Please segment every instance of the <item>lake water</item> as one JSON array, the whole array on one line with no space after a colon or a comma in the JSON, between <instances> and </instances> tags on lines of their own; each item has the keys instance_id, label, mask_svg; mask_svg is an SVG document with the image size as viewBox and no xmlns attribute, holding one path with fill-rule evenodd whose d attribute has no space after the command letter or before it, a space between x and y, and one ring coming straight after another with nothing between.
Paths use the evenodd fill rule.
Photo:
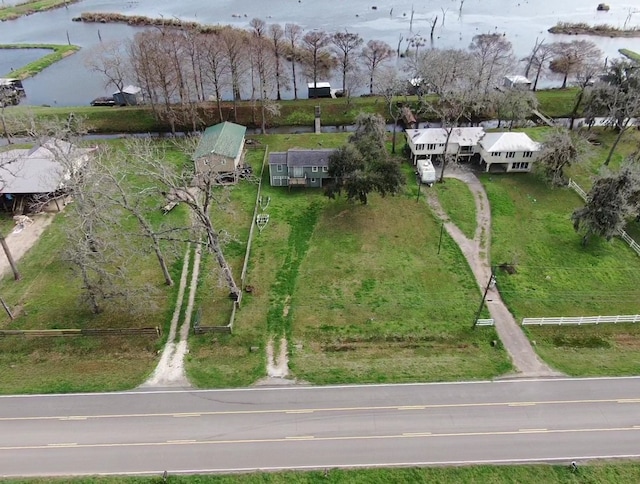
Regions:
<instances>
[{"instance_id":1,"label":"lake water","mask_svg":"<svg viewBox=\"0 0 640 484\"><path fill-rule=\"evenodd\" d=\"M545 38L548 42L584 38L594 41L609 58L618 57L618 48L627 48L640 52L640 39L563 36L549 34L546 30L558 21L606 23L622 27L630 14L629 25L640 25L640 12L633 14L633 9L640 9L637 1L612 2L610 12L596 12L597 0L465 0L461 15L458 11L460 0L390 1L366 0L329 0L322 2L307 0L185 0L143 0L135 1L85 0L68 7L36 14L0 24L0 43L36 42L41 43L67 43L67 34L71 42L81 46L85 52L99 41L99 34L103 40L132 38L137 28L116 24L87 24L70 21L83 12L118 12L129 15L176 17L211 24L228 24L245 28L253 17L260 17L268 23L297 23L307 30L317 28L331 32L344 29L361 34L366 40L377 39L387 41L395 50L400 34L405 39L416 33L428 38L430 25L428 20L438 14L439 18L435 33L435 47L466 48L477 33L502 32L513 44L518 57L526 56L537 38ZM68 105L87 104L95 97L109 94L101 77L85 69L82 51L63 60L24 83L27 94L26 102L31 104ZM414 7L413 33L409 31L412 3ZM4 58L7 51L0 51L0 66L7 65ZM444 25L442 8L446 11Z\"/></svg>"},{"instance_id":2,"label":"lake water","mask_svg":"<svg viewBox=\"0 0 640 484\"><path fill-rule=\"evenodd\" d=\"M24 66L52 52L51 50L45 49L5 49L0 51L0 77L5 75L13 70Z\"/></svg>"}]
</instances>

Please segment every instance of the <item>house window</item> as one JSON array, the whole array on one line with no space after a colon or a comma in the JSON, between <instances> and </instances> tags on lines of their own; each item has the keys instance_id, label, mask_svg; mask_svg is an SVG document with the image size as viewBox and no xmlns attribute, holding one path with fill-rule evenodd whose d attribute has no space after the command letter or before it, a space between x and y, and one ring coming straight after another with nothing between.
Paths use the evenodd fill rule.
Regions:
<instances>
[{"instance_id":1,"label":"house window","mask_svg":"<svg viewBox=\"0 0 640 484\"><path fill-rule=\"evenodd\" d=\"M327 166L323 166L322 168L322 172L326 173L328 172L328 168Z\"/></svg>"},{"instance_id":2,"label":"house window","mask_svg":"<svg viewBox=\"0 0 640 484\"><path fill-rule=\"evenodd\" d=\"M507 152L506 154L506 158L514 158L515 156L515 152Z\"/></svg>"},{"instance_id":3,"label":"house window","mask_svg":"<svg viewBox=\"0 0 640 484\"><path fill-rule=\"evenodd\" d=\"M501 157L502 152L492 152L491 155L493 157Z\"/></svg>"},{"instance_id":4,"label":"house window","mask_svg":"<svg viewBox=\"0 0 640 484\"><path fill-rule=\"evenodd\" d=\"M277 167L276 171L278 172L282 172L283 170L283 165L277 165Z\"/></svg>"},{"instance_id":5,"label":"house window","mask_svg":"<svg viewBox=\"0 0 640 484\"><path fill-rule=\"evenodd\" d=\"M424 150L424 146L426 145L422 144L417 144L416 146L416 150L420 151Z\"/></svg>"},{"instance_id":6,"label":"house window","mask_svg":"<svg viewBox=\"0 0 640 484\"><path fill-rule=\"evenodd\" d=\"M516 163L512 163L511 168L514 169L524 170L529 168L529 162L514 162Z\"/></svg>"},{"instance_id":7,"label":"house window","mask_svg":"<svg viewBox=\"0 0 640 484\"><path fill-rule=\"evenodd\" d=\"M523 158L531 158L533 154L533 152L529 151L527 151L523 153Z\"/></svg>"},{"instance_id":8,"label":"house window","mask_svg":"<svg viewBox=\"0 0 640 484\"><path fill-rule=\"evenodd\" d=\"M436 149L436 144L428 144L427 147L427 149L431 151Z\"/></svg>"},{"instance_id":9,"label":"house window","mask_svg":"<svg viewBox=\"0 0 640 484\"><path fill-rule=\"evenodd\" d=\"M312 184L316 182L316 179L315 178L311 178L310 181L311 185Z\"/></svg>"},{"instance_id":10,"label":"house window","mask_svg":"<svg viewBox=\"0 0 640 484\"><path fill-rule=\"evenodd\" d=\"M318 168L317 166L313 166L312 168L312 172L316 173L317 171L318 173Z\"/></svg>"}]
</instances>

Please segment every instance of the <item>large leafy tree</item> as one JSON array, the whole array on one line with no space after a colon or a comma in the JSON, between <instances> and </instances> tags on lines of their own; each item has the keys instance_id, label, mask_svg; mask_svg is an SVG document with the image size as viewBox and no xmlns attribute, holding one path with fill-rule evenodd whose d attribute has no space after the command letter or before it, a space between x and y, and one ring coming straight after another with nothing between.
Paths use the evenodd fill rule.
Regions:
<instances>
[{"instance_id":1,"label":"large leafy tree","mask_svg":"<svg viewBox=\"0 0 640 484\"><path fill-rule=\"evenodd\" d=\"M640 183L640 174L636 165L627 164L616 174L605 174L596 180L587 197L587 201L584 207L575 210L572 216L574 229L583 236L583 245L587 244L590 237L595 236L605 237L608 241L620 231L625 225L628 218L634 215L636 210L635 203Z\"/></svg>"},{"instance_id":2,"label":"large leafy tree","mask_svg":"<svg viewBox=\"0 0 640 484\"><path fill-rule=\"evenodd\" d=\"M398 193L405 182L404 176L397 161L388 156L384 142L385 138L385 130L384 119L378 115L372 114L360 114L357 119L355 132L351 137L348 144L338 149L329 159L329 167L328 172L331 182L325 187L325 194L332 199L344 192L349 201L358 201L366 205L370 193L375 192L382 196Z\"/></svg>"}]
</instances>

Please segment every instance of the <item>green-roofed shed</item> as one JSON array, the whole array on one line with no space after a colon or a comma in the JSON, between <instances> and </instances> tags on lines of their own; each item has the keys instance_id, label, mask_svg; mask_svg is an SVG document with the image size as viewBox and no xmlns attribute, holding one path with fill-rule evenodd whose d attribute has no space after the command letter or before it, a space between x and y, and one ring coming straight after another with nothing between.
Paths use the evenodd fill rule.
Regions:
<instances>
[{"instance_id":1,"label":"green-roofed shed","mask_svg":"<svg viewBox=\"0 0 640 484\"><path fill-rule=\"evenodd\" d=\"M242 160L245 139L246 127L230 122L224 122L207 128L204 132L196 149L192 158L196 165L196 171L202 173L206 170L221 173L235 173Z\"/></svg>"}]
</instances>

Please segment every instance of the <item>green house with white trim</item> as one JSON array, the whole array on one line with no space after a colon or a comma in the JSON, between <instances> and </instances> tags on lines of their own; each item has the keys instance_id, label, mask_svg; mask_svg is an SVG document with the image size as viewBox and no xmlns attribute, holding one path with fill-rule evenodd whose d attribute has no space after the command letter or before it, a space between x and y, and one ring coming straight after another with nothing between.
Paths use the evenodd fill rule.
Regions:
<instances>
[{"instance_id":1,"label":"green house with white trim","mask_svg":"<svg viewBox=\"0 0 640 484\"><path fill-rule=\"evenodd\" d=\"M235 180L239 166L243 163L246 127L230 122L223 122L206 128L192 157L195 164L196 174L209 173L213 172L222 175L233 175L233 180Z\"/></svg>"}]
</instances>

